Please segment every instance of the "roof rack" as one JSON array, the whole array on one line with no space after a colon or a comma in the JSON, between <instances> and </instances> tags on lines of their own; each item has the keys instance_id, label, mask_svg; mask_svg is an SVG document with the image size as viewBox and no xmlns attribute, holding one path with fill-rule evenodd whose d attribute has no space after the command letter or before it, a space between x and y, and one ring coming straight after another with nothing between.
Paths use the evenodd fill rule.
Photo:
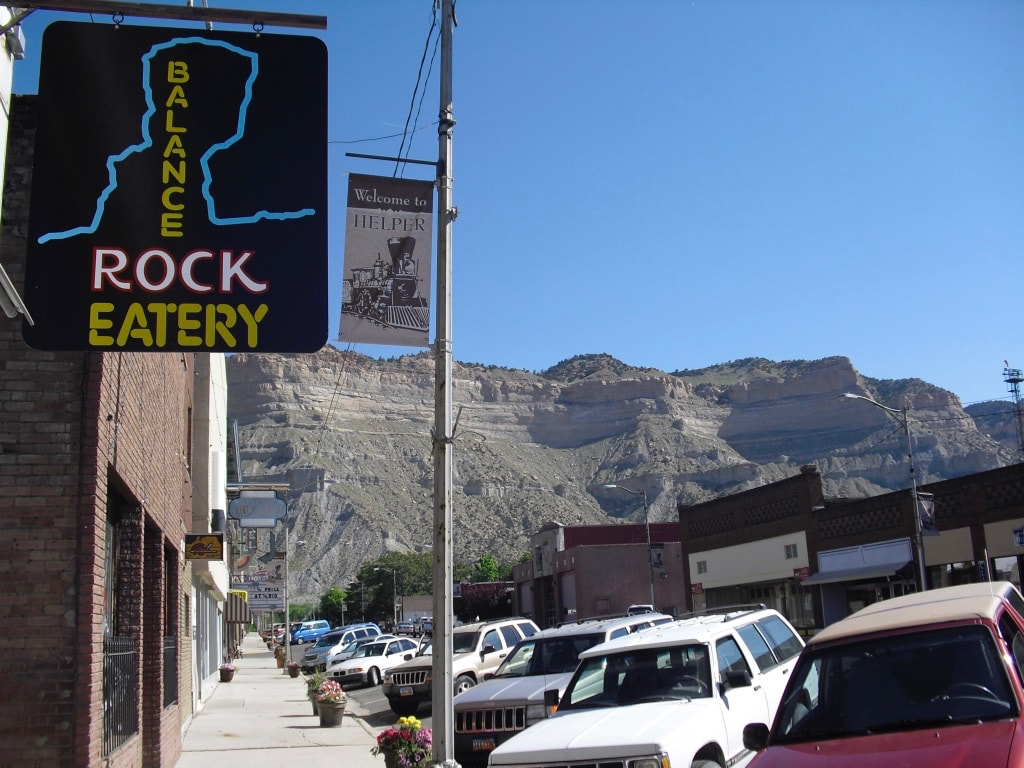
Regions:
<instances>
[{"instance_id":1,"label":"roof rack","mask_svg":"<svg viewBox=\"0 0 1024 768\"><path fill-rule=\"evenodd\" d=\"M724 619L725 617L747 613L751 613L762 610L766 610L769 607L764 603L749 603L745 604L738 604L723 606L715 606L679 615L676 620L682 620L694 618L702 618L719 617Z\"/></svg>"}]
</instances>

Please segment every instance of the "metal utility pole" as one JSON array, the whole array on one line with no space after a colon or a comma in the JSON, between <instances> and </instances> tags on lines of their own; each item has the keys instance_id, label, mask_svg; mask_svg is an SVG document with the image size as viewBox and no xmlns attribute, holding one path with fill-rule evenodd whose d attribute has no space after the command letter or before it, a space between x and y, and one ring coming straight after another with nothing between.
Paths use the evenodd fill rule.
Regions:
<instances>
[{"instance_id":1,"label":"metal utility pole","mask_svg":"<svg viewBox=\"0 0 1024 768\"><path fill-rule=\"evenodd\" d=\"M1007 384L1014 403L1014 407L1016 430L1019 451L1024 455L1024 410L1022 407L1020 384L1024 381L1024 377L1020 369L1011 369L1007 362L1004 368L1004 380Z\"/></svg>"},{"instance_id":2,"label":"metal utility pole","mask_svg":"<svg viewBox=\"0 0 1024 768\"><path fill-rule=\"evenodd\" d=\"M453 604L452 585L454 581L451 494L453 441L451 307L451 260L452 224L457 213L452 204L451 156L454 122L452 107L452 35L454 24L454 0L441 0L441 48L439 126L439 156L437 168L438 211L435 364L435 423L432 437L434 465L433 605L434 617L432 663L433 762L437 765L457 766L454 756L454 733L452 660Z\"/></svg>"},{"instance_id":3,"label":"metal utility pole","mask_svg":"<svg viewBox=\"0 0 1024 768\"><path fill-rule=\"evenodd\" d=\"M905 406L901 409L889 407L869 397L852 393L844 393L839 397L843 398L863 400L875 406L886 413L901 427L905 434L908 448L909 470L911 482L911 493L915 530L916 545L918 552L918 559L920 588L922 592L928 590L926 565L920 503L916 477L913 449L913 442L909 418L909 407Z\"/></svg>"},{"instance_id":4,"label":"metal utility pole","mask_svg":"<svg viewBox=\"0 0 1024 768\"><path fill-rule=\"evenodd\" d=\"M644 521L646 532L647 556L649 570L650 604L653 611L657 610L655 598L654 575L654 571L652 545L650 529L648 500L646 490L636 491L625 486L613 483L603 485L607 489L620 489L634 495L642 495L644 516Z\"/></svg>"}]
</instances>

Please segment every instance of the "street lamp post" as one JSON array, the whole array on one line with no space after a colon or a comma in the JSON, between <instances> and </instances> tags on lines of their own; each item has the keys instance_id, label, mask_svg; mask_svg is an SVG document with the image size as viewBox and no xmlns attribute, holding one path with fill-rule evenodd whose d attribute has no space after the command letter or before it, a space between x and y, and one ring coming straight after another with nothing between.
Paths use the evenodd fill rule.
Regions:
<instances>
[{"instance_id":1,"label":"street lamp post","mask_svg":"<svg viewBox=\"0 0 1024 768\"><path fill-rule=\"evenodd\" d=\"M898 424L904 432L907 440L913 514L915 529L916 547L918 552L919 578L922 592L928 590L923 535L914 461L913 444L909 419L909 409L906 405L901 409L889 407L869 397L852 393L842 393L842 398L863 400L882 410Z\"/></svg>"},{"instance_id":2,"label":"street lamp post","mask_svg":"<svg viewBox=\"0 0 1024 768\"><path fill-rule=\"evenodd\" d=\"M397 624L398 620L397 609L397 570L378 566L373 568L376 571L381 571L390 572L393 577L393 598L392 602L393 614L393 626Z\"/></svg>"},{"instance_id":3,"label":"street lamp post","mask_svg":"<svg viewBox=\"0 0 1024 768\"><path fill-rule=\"evenodd\" d=\"M607 489L619 489L634 495L642 496L647 547L647 556L649 571L650 601L652 610L656 610L652 548L649 519L649 512L647 495L645 489L637 491L621 485L612 483L603 485Z\"/></svg>"}]
</instances>

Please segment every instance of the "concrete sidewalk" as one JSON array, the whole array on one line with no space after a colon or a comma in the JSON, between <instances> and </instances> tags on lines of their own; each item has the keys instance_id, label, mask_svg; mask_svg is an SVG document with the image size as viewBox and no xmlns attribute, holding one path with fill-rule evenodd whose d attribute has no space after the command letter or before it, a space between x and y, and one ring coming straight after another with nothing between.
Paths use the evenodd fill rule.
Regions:
<instances>
[{"instance_id":1,"label":"concrete sidewalk","mask_svg":"<svg viewBox=\"0 0 1024 768\"><path fill-rule=\"evenodd\" d=\"M372 755L370 751L375 744L375 731L362 720L359 706L350 698L340 727L321 728L307 697L303 677L291 678L277 666L272 653L255 633L243 639L243 658L235 662L237 669L231 682L219 683L192 720L183 738L182 755L174 768L251 768L257 764L300 765L304 768L319 768L323 766L354 768L384 768L384 757Z\"/></svg>"}]
</instances>

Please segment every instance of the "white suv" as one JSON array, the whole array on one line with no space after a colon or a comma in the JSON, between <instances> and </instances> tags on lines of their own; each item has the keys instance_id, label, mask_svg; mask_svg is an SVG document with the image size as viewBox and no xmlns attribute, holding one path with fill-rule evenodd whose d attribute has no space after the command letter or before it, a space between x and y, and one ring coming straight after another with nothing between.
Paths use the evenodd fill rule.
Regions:
<instances>
[{"instance_id":1,"label":"white suv","mask_svg":"<svg viewBox=\"0 0 1024 768\"><path fill-rule=\"evenodd\" d=\"M564 691L577 666L580 653L598 644L673 621L671 616L651 612L633 616L582 621L544 630L520 642L492 676L487 674L484 681L454 698L454 748L456 761L464 768L485 768L490 751L517 733L552 714L544 702L546 690Z\"/></svg>"},{"instance_id":2,"label":"white suv","mask_svg":"<svg viewBox=\"0 0 1024 768\"><path fill-rule=\"evenodd\" d=\"M599 764L604 768L725 768L744 764L754 755L743 746L743 727L750 722L770 722L803 643L793 628L777 611L761 608L692 617L604 643L582 652L577 670L557 704L557 713L514 736L489 754L490 768L541 768ZM767 719L750 718L756 712ZM555 703L551 692L547 703Z\"/></svg>"},{"instance_id":3,"label":"white suv","mask_svg":"<svg viewBox=\"0 0 1024 768\"><path fill-rule=\"evenodd\" d=\"M485 675L494 671L520 640L541 631L532 620L519 617L460 625L453 629L451 671L455 696L483 680ZM421 647L420 654L413 659L389 670L385 675L382 689L394 713L402 717L415 714L421 702L432 702L432 659L425 647Z\"/></svg>"}]
</instances>

